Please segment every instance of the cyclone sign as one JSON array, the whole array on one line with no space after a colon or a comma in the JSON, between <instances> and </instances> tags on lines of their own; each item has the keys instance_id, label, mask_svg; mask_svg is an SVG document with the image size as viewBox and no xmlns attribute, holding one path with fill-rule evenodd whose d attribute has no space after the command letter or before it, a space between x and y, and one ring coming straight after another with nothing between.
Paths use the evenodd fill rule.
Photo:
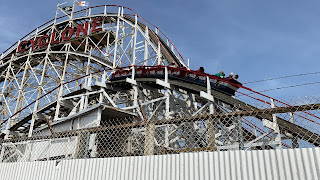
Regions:
<instances>
[{"instance_id":1,"label":"cyclone sign","mask_svg":"<svg viewBox=\"0 0 320 180\"><path fill-rule=\"evenodd\" d=\"M25 41L20 42L18 46L17 53L22 53L26 51L31 49L31 51L38 47L44 47L48 45L49 43L52 44L57 44L68 41L73 37L74 33L76 37L85 36L91 33L102 31L101 22L102 18L97 18L92 21L91 25L91 29L89 29L89 23L88 21L82 24L78 24L76 28L68 27L66 28L62 31L54 31L49 35L43 35L36 37L30 39ZM60 34L59 38L58 34Z\"/></svg>"}]
</instances>

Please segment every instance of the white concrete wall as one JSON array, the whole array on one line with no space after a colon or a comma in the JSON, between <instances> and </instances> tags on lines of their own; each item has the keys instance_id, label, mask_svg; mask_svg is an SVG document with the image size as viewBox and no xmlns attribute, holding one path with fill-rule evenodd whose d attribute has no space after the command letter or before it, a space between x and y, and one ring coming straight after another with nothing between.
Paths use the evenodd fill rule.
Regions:
<instances>
[{"instance_id":1,"label":"white concrete wall","mask_svg":"<svg viewBox=\"0 0 320 180\"><path fill-rule=\"evenodd\" d=\"M159 180L168 179L172 180L211 179L223 180L224 179L233 179L240 180L244 179L261 180L266 179L275 180L294 179L299 180L310 179L320 179L320 148L309 148L305 149L274 150L254 151L236 151L214 152L185 153L174 155L162 155L142 157L127 157L115 158L93 159L67 160L60 161L9 163L0 163L0 180L18 180L23 179L38 180L49 179L58 180L62 179L81 180L95 179L112 180L118 179L139 180L149 180L154 179Z\"/></svg>"}]
</instances>

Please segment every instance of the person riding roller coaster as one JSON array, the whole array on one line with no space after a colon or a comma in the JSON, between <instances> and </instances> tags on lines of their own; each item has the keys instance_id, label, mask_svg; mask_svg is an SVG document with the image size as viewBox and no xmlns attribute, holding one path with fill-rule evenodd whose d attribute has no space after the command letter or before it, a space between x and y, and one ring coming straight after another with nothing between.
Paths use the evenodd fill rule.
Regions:
<instances>
[{"instance_id":1,"label":"person riding roller coaster","mask_svg":"<svg viewBox=\"0 0 320 180\"><path fill-rule=\"evenodd\" d=\"M196 71L199 72L204 73L204 69L205 68L201 67Z\"/></svg>"},{"instance_id":2,"label":"person riding roller coaster","mask_svg":"<svg viewBox=\"0 0 320 180\"><path fill-rule=\"evenodd\" d=\"M215 75L220 77L223 78L225 77L225 75L224 71L220 71L220 72L215 74Z\"/></svg>"},{"instance_id":3,"label":"person riding roller coaster","mask_svg":"<svg viewBox=\"0 0 320 180\"><path fill-rule=\"evenodd\" d=\"M233 79L233 77L229 77L228 80L229 82L235 85L237 85L241 86L243 84L238 81L239 75L235 75Z\"/></svg>"},{"instance_id":4,"label":"person riding roller coaster","mask_svg":"<svg viewBox=\"0 0 320 180\"><path fill-rule=\"evenodd\" d=\"M197 84L201 86L207 86L207 80L211 81L210 82L211 88L230 95L234 95L236 91L242 84L237 81L238 75L234 77L230 76L228 78L224 78L225 75L223 71L214 75L211 75L204 72L204 68L202 67L195 71L189 70L185 68L167 67L168 73L168 78L173 80L182 81L194 84ZM165 78L165 66L140 66L136 68L135 73L135 78ZM123 80L124 79L132 76L132 71L127 68L121 68L113 73L111 81Z\"/></svg>"}]
</instances>

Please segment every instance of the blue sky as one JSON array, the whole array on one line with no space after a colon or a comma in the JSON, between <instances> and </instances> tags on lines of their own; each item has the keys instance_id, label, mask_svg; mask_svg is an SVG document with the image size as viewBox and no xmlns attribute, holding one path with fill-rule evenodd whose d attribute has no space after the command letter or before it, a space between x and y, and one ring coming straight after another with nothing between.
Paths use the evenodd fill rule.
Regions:
<instances>
[{"instance_id":1,"label":"blue sky","mask_svg":"<svg viewBox=\"0 0 320 180\"><path fill-rule=\"evenodd\" d=\"M316 72L320 71L320 1L312 0L305 1L295 0L271 0L267 1L255 0L231 0L171 1L164 0L158 1L151 0L147 1L137 0L138 1L121 0L115 1L91 0L89 5L113 4L122 5L132 9L145 19L159 27L172 41L185 58L190 58L191 69L196 69L200 66L204 66L207 73L214 74L223 69L226 74L233 72L240 75L240 82L246 82L295 74ZM0 51L2 52L22 37L38 26L54 18L56 7L58 1L29 0L24 2L0 0ZM319 74L248 84L249 87L258 91L280 87L315 82L320 82L320 72ZM311 85L272 91L264 93L276 98L284 99L315 95L320 96L320 83Z\"/></svg>"}]
</instances>

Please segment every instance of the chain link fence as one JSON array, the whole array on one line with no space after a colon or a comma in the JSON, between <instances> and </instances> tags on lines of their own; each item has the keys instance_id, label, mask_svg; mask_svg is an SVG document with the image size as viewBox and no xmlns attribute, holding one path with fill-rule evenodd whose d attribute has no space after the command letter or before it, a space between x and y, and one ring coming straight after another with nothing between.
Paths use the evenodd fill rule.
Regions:
<instances>
[{"instance_id":1,"label":"chain link fence","mask_svg":"<svg viewBox=\"0 0 320 180\"><path fill-rule=\"evenodd\" d=\"M158 115L153 115L154 118L149 120L140 118L140 116L131 116L125 118L102 120L97 124L81 129L71 129L69 125L62 128L57 128L54 126L40 130L35 130L32 137L18 136L18 135L6 140L1 139L1 152L0 157L2 162L41 161L64 159L99 158L112 157L135 156L157 155L164 154L176 154L184 152L242 150L282 149L293 148L305 148L316 147L320 145L320 98L312 98L285 102L288 106L281 103L274 102L272 106L267 106L263 103L259 106L246 105L246 107L234 107L223 105L215 105L213 114L191 116L187 116L187 111L184 117L178 116L165 117ZM209 112L211 108L207 107L207 110L202 110Z\"/></svg>"}]
</instances>

